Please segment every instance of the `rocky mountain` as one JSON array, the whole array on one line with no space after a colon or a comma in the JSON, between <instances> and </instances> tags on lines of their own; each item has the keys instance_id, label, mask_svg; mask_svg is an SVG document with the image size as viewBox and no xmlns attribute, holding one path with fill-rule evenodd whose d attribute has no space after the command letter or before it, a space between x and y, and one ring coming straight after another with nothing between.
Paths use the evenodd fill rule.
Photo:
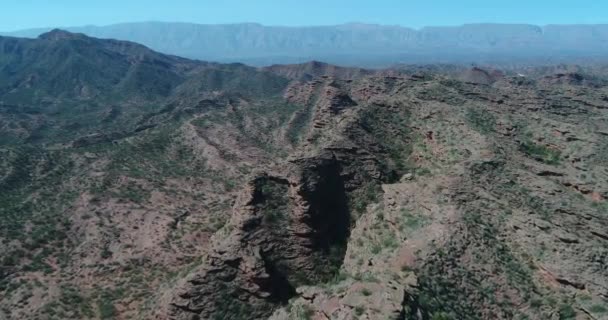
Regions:
<instances>
[{"instance_id":1,"label":"rocky mountain","mask_svg":"<svg viewBox=\"0 0 608 320\"><path fill-rule=\"evenodd\" d=\"M292 80L309 81L322 76L329 76L344 79L356 79L368 75L380 73L381 71L370 70L361 68L351 67L341 67L317 61L311 61L302 64L282 65L274 65L262 68L265 70Z\"/></svg>"},{"instance_id":2,"label":"rocky mountain","mask_svg":"<svg viewBox=\"0 0 608 320\"><path fill-rule=\"evenodd\" d=\"M240 62L256 65L300 63L312 60L318 60L341 65L384 67L399 63L457 63L462 64L479 63L531 65L538 64L606 62L605 56L608 51L608 25L550 25L546 26L495 24L474 24L451 27L428 27L418 30L396 26L387 26L356 23L333 26L287 27L265 26L253 23L222 25L206 25L183 23L144 22L101 26L72 27L67 30L96 37L135 41L165 53L203 60L226 62ZM34 37L49 29L33 29L14 32L6 35Z\"/></svg>"},{"instance_id":3,"label":"rocky mountain","mask_svg":"<svg viewBox=\"0 0 608 320\"><path fill-rule=\"evenodd\" d=\"M57 30L34 39L0 38L0 135L0 302L0 319L560 319L608 319L608 202L608 82L603 68L561 66L512 70L434 66L405 67L382 71L337 67L317 62L257 69L239 64L212 64L160 54L135 43L91 38Z\"/></svg>"}]
</instances>

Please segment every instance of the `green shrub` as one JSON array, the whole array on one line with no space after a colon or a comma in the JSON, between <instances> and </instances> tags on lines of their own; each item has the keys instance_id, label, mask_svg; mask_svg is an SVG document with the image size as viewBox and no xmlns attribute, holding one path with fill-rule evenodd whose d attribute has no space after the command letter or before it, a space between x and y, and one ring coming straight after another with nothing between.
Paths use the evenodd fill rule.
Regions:
<instances>
[{"instance_id":1,"label":"green shrub","mask_svg":"<svg viewBox=\"0 0 608 320\"><path fill-rule=\"evenodd\" d=\"M562 320L567 320L576 318L576 312L571 305L567 304L562 304L559 309L559 319Z\"/></svg>"},{"instance_id":2,"label":"green shrub","mask_svg":"<svg viewBox=\"0 0 608 320\"><path fill-rule=\"evenodd\" d=\"M602 314L608 312L608 310L605 306L601 305L594 305L589 308L590 313L591 312L597 314Z\"/></svg>"},{"instance_id":3,"label":"green shrub","mask_svg":"<svg viewBox=\"0 0 608 320\"><path fill-rule=\"evenodd\" d=\"M355 307L355 314L358 316L360 316L365 312L365 308L362 306L359 306Z\"/></svg>"},{"instance_id":4,"label":"green shrub","mask_svg":"<svg viewBox=\"0 0 608 320\"><path fill-rule=\"evenodd\" d=\"M116 309L113 303L113 301L103 298L98 302L98 308L99 314L101 319L113 319L116 315Z\"/></svg>"},{"instance_id":5,"label":"green shrub","mask_svg":"<svg viewBox=\"0 0 608 320\"><path fill-rule=\"evenodd\" d=\"M520 144L520 149L529 156L537 160L547 164L554 165L558 165L560 161L561 151L552 149L545 146L539 145L531 141L527 140Z\"/></svg>"}]
</instances>

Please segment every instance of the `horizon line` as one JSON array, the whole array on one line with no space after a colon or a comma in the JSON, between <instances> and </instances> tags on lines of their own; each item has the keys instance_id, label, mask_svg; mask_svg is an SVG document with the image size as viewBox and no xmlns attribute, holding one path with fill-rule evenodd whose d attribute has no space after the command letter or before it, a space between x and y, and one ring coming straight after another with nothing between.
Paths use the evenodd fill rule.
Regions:
<instances>
[{"instance_id":1,"label":"horizon line","mask_svg":"<svg viewBox=\"0 0 608 320\"><path fill-rule=\"evenodd\" d=\"M542 28L553 26L608 26L608 22L602 23L582 23L548 24L518 23L486 22L481 22L467 23L448 25L429 25L416 28L398 24L385 24L370 22L365 22L355 21L333 24L305 25L279 25L265 24L258 22L211 23L205 23L177 21L145 20L143 21L138 21L122 22L106 24L93 24L65 26L51 26L24 28L7 31L0 31L1 34L14 33L26 31L49 29L83 28L92 27L100 28L124 25L153 23L160 24L180 24L206 26L224 26L247 25L253 25L270 28L290 28L294 29L301 28L318 28L329 27L352 26L364 26L389 27L407 29L415 31L419 31L430 28L453 28L469 26L482 26L486 25L507 26L526 26Z\"/></svg>"}]
</instances>

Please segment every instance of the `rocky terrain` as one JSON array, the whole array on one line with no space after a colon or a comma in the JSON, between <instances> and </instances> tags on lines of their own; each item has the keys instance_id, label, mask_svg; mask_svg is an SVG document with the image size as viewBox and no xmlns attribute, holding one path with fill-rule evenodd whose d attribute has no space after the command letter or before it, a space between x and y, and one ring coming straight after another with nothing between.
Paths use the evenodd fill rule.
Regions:
<instances>
[{"instance_id":1,"label":"rocky terrain","mask_svg":"<svg viewBox=\"0 0 608 320\"><path fill-rule=\"evenodd\" d=\"M417 67L378 71L334 67L317 62L260 69L239 65L212 64L163 55L132 43L97 39L57 30L35 39L0 38L0 239L0 319L576 319L608 319L608 127L608 78L604 68L562 67L547 69L496 70L479 68Z\"/></svg>"}]
</instances>

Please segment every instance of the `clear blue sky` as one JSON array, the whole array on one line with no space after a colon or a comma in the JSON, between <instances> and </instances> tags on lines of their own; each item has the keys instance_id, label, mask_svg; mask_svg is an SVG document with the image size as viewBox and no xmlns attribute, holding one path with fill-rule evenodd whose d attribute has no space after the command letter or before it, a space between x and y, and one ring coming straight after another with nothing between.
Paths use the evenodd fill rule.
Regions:
<instances>
[{"instance_id":1,"label":"clear blue sky","mask_svg":"<svg viewBox=\"0 0 608 320\"><path fill-rule=\"evenodd\" d=\"M0 32L26 28L74 26L93 24L102 25L125 22L150 21L172 21L202 23L220 23L257 22L268 25L328 25L349 22L361 22L399 25L418 28L429 25L455 25L480 22L548 24L597 23L608 23L608 0L2 0L0 4Z\"/></svg>"}]
</instances>

